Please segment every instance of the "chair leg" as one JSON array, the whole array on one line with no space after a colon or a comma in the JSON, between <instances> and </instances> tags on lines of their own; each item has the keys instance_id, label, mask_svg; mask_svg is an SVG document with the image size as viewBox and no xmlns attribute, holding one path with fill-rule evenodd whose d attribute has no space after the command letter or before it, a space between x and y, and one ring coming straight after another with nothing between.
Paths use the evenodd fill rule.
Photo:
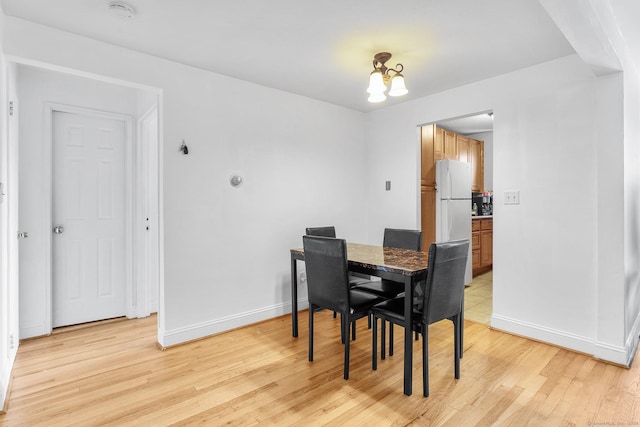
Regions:
<instances>
[{"instance_id":1,"label":"chair leg","mask_svg":"<svg viewBox=\"0 0 640 427\"><path fill-rule=\"evenodd\" d=\"M370 314L366 317L368 318L368 329L371 329L372 327L372 314Z\"/></svg>"},{"instance_id":2,"label":"chair leg","mask_svg":"<svg viewBox=\"0 0 640 427\"><path fill-rule=\"evenodd\" d=\"M308 359L311 363L313 360L313 348L314 326L314 313L315 309L313 305L311 304L310 303L309 310L309 336L308 341L309 339Z\"/></svg>"},{"instance_id":3,"label":"chair leg","mask_svg":"<svg viewBox=\"0 0 640 427\"><path fill-rule=\"evenodd\" d=\"M372 370L377 370L377 318L374 316L372 316Z\"/></svg>"},{"instance_id":4,"label":"chair leg","mask_svg":"<svg viewBox=\"0 0 640 427\"><path fill-rule=\"evenodd\" d=\"M350 320L348 314L344 313L342 315L345 319L344 323L343 332L345 337L344 362L344 379L347 380L349 379L349 367L350 347L350 343L351 339L350 334Z\"/></svg>"},{"instance_id":5,"label":"chair leg","mask_svg":"<svg viewBox=\"0 0 640 427\"><path fill-rule=\"evenodd\" d=\"M355 320L351 322L352 338L355 342L356 338L356 322Z\"/></svg>"},{"instance_id":6,"label":"chair leg","mask_svg":"<svg viewBox=\"0 0 640 427\"><path fill-rule=\"evenodd\" d=\"M394 352L394 326L393 322L389 322L389 356L393 356Z\"/></svg>"},{"instance_id":7,"label":"chair leg","mask_svg":"<svg viewBox=\"0 0 640 427\"><path fill-rule=\"evenodd\" d=\"M423 396L428 398L429 394L429 377L428 354L428 325L425 323L423 323L422 328L422 337L423 341L422 350L423 376Z\"/></svg>"},{"instance_id":8,"label":"chair leg","mask_svg":"<svg viewBox=\"0 0 640 427\"><path fill-rule=\"evenodd\" d=\"M461 335L460 331L461 315L459 314L454 317L454 375L456 379L460 379L460 372L461 342Z\"/></svg>"},{"instance_id":9,"label":"chair leg","mask_svg":"<svg viewBox=\"0 0 640 427\"><path fill-rule=\"evenodd\" d=\"M463 297L462 304L462 305L460 313L460 321L458 327L460 335L459 336L459 357L462 358L463 356L463 350L464 328L464 299Z\"/></svg>"},{"instance_id":10,"label":"chair leg","mask_svg":"<svg viewBox=\"0 0 640 427\"><path fill-rule=\"evenodd\" d=\"M333 318L336 318L337 317L337 313L334 311L333 312Z\"/></svg>"},{"instance_id":11,"label":"chair leg","mask_svg":"<svg viewBox=\"0 0 640 427\"><path fill-rule=\"evenodd\" d=\"M386 322L384 318L380 318L381 322L381 359L385 360L386 358Z\"/></svg>"}]
</instances>

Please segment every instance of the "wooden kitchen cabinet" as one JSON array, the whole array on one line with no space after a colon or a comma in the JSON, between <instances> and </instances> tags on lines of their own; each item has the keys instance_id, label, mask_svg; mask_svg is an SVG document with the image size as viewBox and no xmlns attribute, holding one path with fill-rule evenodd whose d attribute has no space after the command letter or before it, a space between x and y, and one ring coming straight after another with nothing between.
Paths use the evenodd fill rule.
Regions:
<instances>
[{"instance_id":1,"label":"wooden kitchen cabinet","mask_svg":"<svg viewBox=\"0 0 640 427\"><path fill-rule=\"evenodd\" d=\"M455 133L444 129L444 139L443 143L444 147L444 159L457 160L458 158L457 138Z\"/></svg>"},{"instance_id":2,"label":"wooden kitchen cabinet","mask_svg":"<svg viewBox=\"0 0 640 427\"><path fill-rule=\"evenodd\" d=\"M421 227L423 234L423 238L422 245L423 251L427 251L431 243L435 241L435 202L436 198L435 183L436 179L435 174L435 163L436 125L429 125L421 127Z\"/></svg>"},{"instance_id":3,"label":"wooden kitchen cabinet","mask_svg":"<svg viewBox=\"0 0 640 427\"><path fill-rule=\"evenodd\" d=\"M436 226L435 221L435 214L436 194L435 189L433 189L422 187L421 194L421 213L422 211L421 219L422 241L422 251L427 252L431 243L435 242L436 238L435 233Z\"/></svg>"},{"instance_id":4,"label":"wooden kitchen cabinet","mask_svg":"<svg viewBox=\"0 0 640 427\"><path fill-rule=\"evenodd\" d=\"M435 183L436 179L435 172L435 155L436 129L435 125L421 126L421 187L432 187L435 191Z\"/></svg>"},{"instance_id":5,"label":"wooden kitchen cabinet","mask_svg":"<svg viewBox=\"0 0 640 427\"><path fill-rule=\"evenodd\" d=\"M456 138L457 140L458 158L459 161L464 162L471 163L470 150L470 138L462 135L457 135ZM473 176L473 169L472 174Z\"/></svg>"},{"instance_id":6,"label":"wooden kitchen cabinet","mask_svg":"<svg viewBox=\"0 0 640 427\"><path fill-rule=\"evenodd\" d=\"M477 269L481 267L480 248L480 224L479 220L472 220L472 237L471 241L472 251L472 268L474 277Z\"/></svg>"},{"instance_id":7,"label":"wooden kitchen cabinet","mask_svg":"<svg viewBox=\"0 0 640 427\"><path fill-rule=\"evenodd\" d=\"M472 192L480 192L484 191L484 142L470 138L468 138L469 143L468 160L471 166L471 170Z\"/></svg>"},{"instance_id":8,"label":"wooden kitchen cabinet","mask_svg":"<svg viewBox=\"0 0 640 427\"><path fill-rule=\"evenodd\" d=\"M454 160L458 159L457 139L455 133L438 127L434 125L429 125L434 127L434 133L435 137L434 142L434 156L435 160L449 159Z\"/></svg>"},{"instance_id":9,"label":"wooden kitchen cabinet","mask_svg":"<svg viewBox=\"0 0 640 427\"><path fill-rule=\"evenodd\" d=\"M488 218L477 217L472 220L472 258L473 277L488 271L492 270L493 246L493 218Z\"/></svg>"}]
</instances>

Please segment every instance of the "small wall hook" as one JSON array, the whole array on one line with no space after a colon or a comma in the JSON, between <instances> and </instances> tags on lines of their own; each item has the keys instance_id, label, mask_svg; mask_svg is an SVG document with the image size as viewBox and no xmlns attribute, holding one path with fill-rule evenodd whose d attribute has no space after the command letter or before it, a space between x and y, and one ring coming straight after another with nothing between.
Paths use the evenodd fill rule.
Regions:
<instances>
[{"instance_id":1,"label":"small wall hook","mask_svg":"<svg viewBox=\"0 0 640 427\"><path fill-rule=\"evenodd\" d=\"M185 141L183 138L182 142L181 147L180 145L179 151L182 151L183 154L186 155L189 153L187 145L186 146Z\"/></svg>"},{"instance_id":2,"label":"small wall hook","mask_svg":"<svg viewBox=\"0 0 640 427\"><path fill-rule=\"evenodd\" d=\"M230 182L231 186L235 187L239 187L243 182L243 179L241 175L237 174L235 174L230 178Z\"/></svg>"}]
</instances>

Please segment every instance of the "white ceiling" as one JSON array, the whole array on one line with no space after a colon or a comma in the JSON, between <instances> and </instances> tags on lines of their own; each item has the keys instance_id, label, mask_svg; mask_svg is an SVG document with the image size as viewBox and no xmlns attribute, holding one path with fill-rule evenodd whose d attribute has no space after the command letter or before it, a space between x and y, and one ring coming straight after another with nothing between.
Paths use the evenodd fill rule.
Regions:
<instances>
[{"instance_id":1,"label":"white ceiling","mask_svg":"<svg viewBox=\"0 0 640 427\"><path fill-rule=\"evenodd\" d=\"M138 13L130 20L113 16L107 12L108 0L0 0L5 14L226 75L365 112L505 73L574 53L573 49L536 0L323 0L246 0L224 1L200 0L128 0ZM366 90L374 53L386 51L392 52L391 66L402 62L409 94L400 98L389 98L381 104L368 104Z\"/></svg>"},{"instance_id":2,"label":"white ceiling","mask_svg":"<svg viewBox=\"0 0 640 427\"><path fill-rule=\"evenodd\" d=\"M475 115L441 121L437 123L438 126L455 132L464 135L469 135L486 132L493 132L493 115L488 113L483 113Z\"/></svg>"}]
</instances>

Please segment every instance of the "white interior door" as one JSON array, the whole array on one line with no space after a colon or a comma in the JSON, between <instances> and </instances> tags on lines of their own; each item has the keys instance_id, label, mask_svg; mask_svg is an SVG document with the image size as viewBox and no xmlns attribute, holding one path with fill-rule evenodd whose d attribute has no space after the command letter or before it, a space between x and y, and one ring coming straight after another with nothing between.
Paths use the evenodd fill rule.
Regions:
<instances>
[{"instance_id":1,"label":"white interior door","mask_svg":"<svg viewBox=\"0 0 640 427\"><path fill-rule=\"evenodd\" d=\"M53 141L53 210L52 299L52 326L56 327L122 316L126 315L125 282L125 238L126 228L125 205L125 153L126 131L125 122L109 118L55 111L52 119Z\"/></svg>"}]
</instances>

